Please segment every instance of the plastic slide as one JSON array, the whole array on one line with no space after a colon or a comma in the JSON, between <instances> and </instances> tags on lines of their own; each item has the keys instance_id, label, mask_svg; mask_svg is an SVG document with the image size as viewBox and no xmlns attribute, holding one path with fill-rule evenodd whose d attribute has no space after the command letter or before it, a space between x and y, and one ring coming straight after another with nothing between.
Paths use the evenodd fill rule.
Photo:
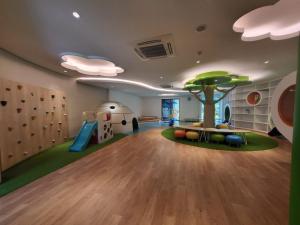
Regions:
<instances>
[{"instance_id":1,"label":"plastic slide","mask_svg":"<svg viewBox=\"0 0 300 225\"><path fill-rule=\"evenodd\" d=\"M97 127L97 122L89 122L85 121L82 126L72 145L70 146L69 151L76 152L83 151L87 146L92 136L93 132Z\"/></svg>"}]
</instances>

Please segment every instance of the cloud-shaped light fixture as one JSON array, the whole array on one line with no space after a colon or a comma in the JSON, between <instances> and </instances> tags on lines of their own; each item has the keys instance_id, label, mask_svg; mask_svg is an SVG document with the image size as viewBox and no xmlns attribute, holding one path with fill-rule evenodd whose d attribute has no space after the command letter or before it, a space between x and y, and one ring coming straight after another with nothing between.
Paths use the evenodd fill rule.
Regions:
<instances>
[{"instance_id":1,"label":"cloud-shaped light fixture","mask_svg":"<svg viewBox=\"0 0 300 225\"><path fill-rule=\"evenodd\" d=\"M95 75L106 76L110 77L119 75L118 74L118 73L122 73L125 71L121 67L117 67L114 63L104 58L96 57L85 57L80 55L70 54L65 54L61 57L63 61L60 65L68 69L77 71L82 74L89 75Z\"/></svg>"},{"instance_id":2,"label":"cloud-shaped light fixture","mask_svg":"<svg viewBox=\"0 0 300 225\"><path fill-rule=\"evenodd\" d=\"M281 0L273 5L269 6L265 6L254 10L248 13L240 18L234 23L233 28L234 31L243 33L242 36L242 40L247 41L253 41L260 40L266 38L270 38L273 40L281 40L295 37L300 35L300 0Z\"/></svg>"}]
</instances>

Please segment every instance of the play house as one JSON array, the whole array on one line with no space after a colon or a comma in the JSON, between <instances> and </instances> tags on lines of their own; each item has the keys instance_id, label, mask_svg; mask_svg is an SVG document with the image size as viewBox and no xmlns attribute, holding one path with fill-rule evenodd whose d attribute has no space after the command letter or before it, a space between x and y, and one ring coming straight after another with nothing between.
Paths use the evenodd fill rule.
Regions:
<instances>
[{"instance_id":1,"label":"play house","mask_svg":"<svg viewBox=\"0 0 300 225\"><path fill-rule=\"evenodd\" d=\"M98 109L98 111L103 112L109 112L111 115L111 121L113 129L115 133L127 133L133 131L133 123L134 115L132 111L126 106L125 106L118 102L109 102L102 104Z\"/></svg>"}]
</instances>

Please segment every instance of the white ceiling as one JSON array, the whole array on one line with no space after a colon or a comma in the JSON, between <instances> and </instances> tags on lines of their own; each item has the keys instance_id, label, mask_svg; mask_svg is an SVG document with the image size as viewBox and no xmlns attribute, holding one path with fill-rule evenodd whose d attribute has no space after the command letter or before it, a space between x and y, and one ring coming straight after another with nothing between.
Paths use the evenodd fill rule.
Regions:
<instances>
[{"instance_id":1,"label":"white ceiling","mask_svg":"<svg viewBox=\"0 0 300 225\"><path fill-rule=\"evenodd\" d=\"M242 42L239 33L235 33L232 28L233 23L241 16L255 8L270 4L275 4L276 0L228 0L224 1L216 0L129 0L125 1L115 0L47 0L1 0L0 5L0 47L34 63L65 75L61 66L60 54L66 52L74 52L89 56L98 56L108 58L126 70L123 74L118 75L118 78L139 81L155 86L172 83L176 86L181 85L183 81L194 76L198 73L213 70L226 70L232 73L249 75L252 80L268 79L285 75L297 69L297 38L280 41L274 41L267 39L254 42ZM176 52L176 57L149 61L141 61L133 51L132 45L134 41L169 33L174 37ZM88 81L89 84L106 87L114 86L138 95L151 95L155 92L124 84L98 83ZM198 34L194 29L201 24L207 24L207 30ZM78 20L72 16L72 11L77 11L82 17ZM84 76L70 70L66 75L73 76ZM196 55L198 51L204 52L201 56ZM270 64L264 64L265 60L270 60ZM196 64L197 59L201 60L201 64ZM163 75L164 79L159 78Z\"/></svg>"}]
</instances>

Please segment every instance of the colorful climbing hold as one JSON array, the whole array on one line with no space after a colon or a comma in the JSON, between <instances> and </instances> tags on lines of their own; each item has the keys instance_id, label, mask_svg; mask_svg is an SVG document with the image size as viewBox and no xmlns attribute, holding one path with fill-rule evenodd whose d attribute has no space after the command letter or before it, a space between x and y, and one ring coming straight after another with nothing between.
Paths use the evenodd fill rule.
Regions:
<instances>
[{"instance_id":1,"label":"colorful climbing hold","mask_svg":"<svg viewBox=\"0 0 300 225\"><path fill-rule=\"evenodd\" d=\"M2 106L6 106L7 105L7 101L1 101L1 104Z\"/></svg>"}]
</instances>

